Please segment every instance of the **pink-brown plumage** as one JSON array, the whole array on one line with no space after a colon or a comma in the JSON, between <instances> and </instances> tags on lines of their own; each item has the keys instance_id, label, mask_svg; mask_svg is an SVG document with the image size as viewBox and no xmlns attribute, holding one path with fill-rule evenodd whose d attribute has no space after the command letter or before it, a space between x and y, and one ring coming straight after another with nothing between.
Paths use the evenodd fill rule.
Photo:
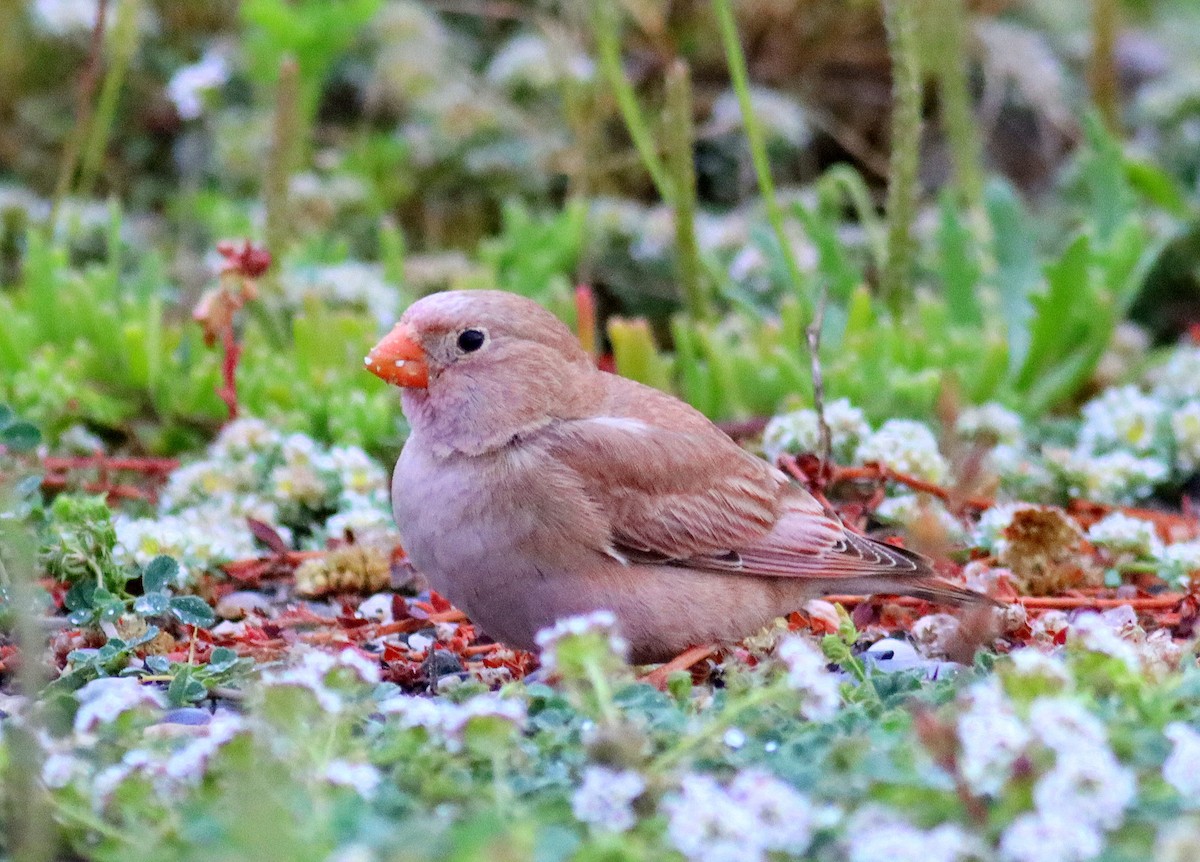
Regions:
<instances>
[{"instance_id":1,"label":"pink-brown plumage","mask_svg":"<svg viewBox=\"0 0 1200 862\"><path fill-rule=\"evenodd\" d=\"M595 369L568 329L533 301L503 292L476 291L435 294L410 306L395 333L374 350L367 363L379 376L402 375L404 409L413 429L396 466L393 484L394 515L412 562L437 588L497 640L531 649L536 632L561 616L604 608L614 611L638 661L662 661L691 645L738 640L822 593L905 593L959 605L990 600L936 579L922 557L851 533L808 494L767 463L746 452L695 409L664 393ZM389 356L424 356L417 375L410 359L392 363ZM480 346L471 341L458 342L467 329L483 334Z\"/></svg>"}]
</instances>

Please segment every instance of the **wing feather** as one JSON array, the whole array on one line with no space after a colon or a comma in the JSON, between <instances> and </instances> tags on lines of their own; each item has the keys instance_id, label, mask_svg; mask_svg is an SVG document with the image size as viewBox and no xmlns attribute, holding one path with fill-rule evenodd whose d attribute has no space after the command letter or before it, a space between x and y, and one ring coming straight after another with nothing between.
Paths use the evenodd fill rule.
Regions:
<instances>
[{"instance_id":1,"label":"wing feather","mask_svg":"<svg viewBox=\"0 0 1200 862\"><path fill-rule=\"evenodd\" d=\"M987 599L937 580L927 560L916 554L850 532L808 493L790 483L781 472L741 448L698 413L657 391L614 376L608 412L601 417L561 421L540 433L547 454L577 475L585 491L609 521L610 545L598 550L622 560L780 578L809 578L828 582L831 592L841 587L918 595L958 604Z\"/></svg>"}]
</instances>

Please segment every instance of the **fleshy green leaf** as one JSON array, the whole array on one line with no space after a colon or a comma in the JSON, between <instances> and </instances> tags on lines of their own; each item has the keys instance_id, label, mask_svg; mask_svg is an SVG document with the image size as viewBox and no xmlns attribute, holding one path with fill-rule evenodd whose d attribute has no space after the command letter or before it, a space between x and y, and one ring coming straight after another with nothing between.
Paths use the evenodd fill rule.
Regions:
<instances>
[{"instance_id":1,"label":"fleshy green leaf","mask_svg":"<svg viewBox=\"0 0 1200 862\"><path fill-rule=\"evenodd\" d=\"M158 556L147 565L142 577L144 590L146 594L162 592L177 582L179 570L178 562L169 556Z\"/></svg>"},{"instance_id":2,"label":"fleshy green leaf","mask_svg":"<svg viewBox=\"0 0 1200 862\"><path fill-rule=\"evenodd\" d=\"M201 598L197 596L180 596L170 599L170 611L184 624L205 628L212 626L215 622L215 615L213 609Z\"/></svg>"}]
</instances>

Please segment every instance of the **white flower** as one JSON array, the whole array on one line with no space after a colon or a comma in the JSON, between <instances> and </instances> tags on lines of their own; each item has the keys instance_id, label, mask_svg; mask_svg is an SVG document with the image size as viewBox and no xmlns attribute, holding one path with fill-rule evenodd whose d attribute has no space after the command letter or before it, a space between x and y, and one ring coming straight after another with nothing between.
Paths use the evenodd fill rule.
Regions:
<instances>
[{"instance_id":1,"label":"white flower","mask_svg":"<svg viewBox=\"0 0 1200 862\"><path fill-rule=\"evenodd\" d=\"M1193 573L1200 570L1200 539L1185 542L1173 543L1162 548L1158 556L1158 562L1163 568L1159 575L1166 580L1173 581L1181 585L1186 585Z\"/></svg>"},{"instance_id":2,"label":"white flower","mask_svg":"<svg viewBox=\"0 0 1200 862\"><path fill-rule=\"evenodd\" d=\"M644 778L638 773L629 770L615 771L601 766L589 766L584 772L580 786L573 792L571 800L572 810L576 819L604 832L625 832L637 823L637 816L632 807L634 800L644 792L646 787Z\"/></svg>"},{"instance_id":3,"label":"white flower","mask_svg":"<svg viewBox=\"0 0 1200 862\"><path fill-rule=\"evenodd\" d=\"M1092 544L1107 548L1112 551L1131 553L1139 557L1148 557L1157 556L1163 547L1152 522L1132 517L1120 512L1112 512L1093 525L1087 532L1087 538Z\"/></svg>"},{"instance_id":4,"label":"white flower","mask_svg":"<svg viewBox=\"0 0 1200 862\"><path fill-rule=\"evenodd\" d=\"M868 805L856 812L847 825L845 843L847 862L957 862L979 858L982 854L981 844L956 824L946 823L926 832L905 821L894 811L875 805Z\"/></svg>"},{"instance_id":5,"label":"white flower","mask_svg":"<svg viewBox=\"0 0 1200 862\"><path fill-rule=\"evenodd\" d=\"M960 435L971 440L986 437L997 443L1012 446L1020 443L1023 435L1023 423L1020 415L996 402L990 402L963 410L956 423L956 429Z\"/></svg>"},{"instance_id":6,"label":"white flower","mask_svg":"<svg viewBox=\"0 0 1200 862\"><path fill-rule=\"evenodd\" d=\"M987 551L996 556L1001 556L1008 543L1004 536L1006 530L1010 527L1017 512L1027 509L1035 509L1039 507L1021 503L999 504L983 512L972 533L973 546Z\"/></svg>"},{"instance_id":7,"label":"white flower","mask_svg":"<svg viewBox=\"0 0 1200 862\"><path fill-rule=\"evenodd\" d=\"M49 755L42 764L42 782L49 789L60 789L69 785L75 778L84 776L85 772L82 762L76 756L63 752L56 752Z\"/></svg>"},{"instance_id":8,"label":"white flower","mask_svg":"<svg viewBox=\"0 0 1200 862\"><path fill-rule=\"evenodd\" d=\"M761 770L747 769L737 774L727 790L736 807L749 812L756 822L755 833L756 841L767 851L783 852L795 856L802 855L811 843L819 814L809 799L788 784Z\"/></svg>"},{"instance_id":9,"label":"white flower","mask_svg":"<svg viewBox=\"0 0 1200 862\"><path fill-rule=\"evenodd\" d=\"M1083 422L1079 434L1080 447L1088 451L1099 452L1115 448L1127 449L1139 455L1151 454L1158 442L1158 431L1165 414L1164 404L1160 400L1144 395L1136 386L1124 386L1106 389L1103 394L1084 405L1082 409Z\"/></svg>"},{"instance_id":10,"label":"white flower","mask_svg":"<svg viewBox=\"0 0 1200 862\"><path fill-rule=\"evenodd\" d=\"M930 429L922 423L905 419L890 419L860 444L855 455L856 461L863 464L877 462L891 469L931 482L942 482L949 473L948 464L939 451L936 439Z\"/></svg>"},{"instance_id":11,"label":"white flower","mask_svg":"<svg viewBox=\"0 0 1200 862\"><path fill-rule=\"evenodd\" d=\"M50 35L61 37L91 32L96 23L99 4L96 0L34 0L32 5L33 21L40 30ZM116 4L108 4L105 20L106 30L113 24Z\"/></svg>"},{"instance_id":12,"label":"white flower","mask_svg":"<svg viewBox=\"0 0 1200 862\"><path fill-rule=\"evenodd\" d=\"M387 475L381 465L360 448L355 446L332 447L329 452L329 458L333 468L336 472L344 493L348 492L361 495L365 495L375 491L383 491L386 487Z\"/></svg>"},{"instance_id":13,"label":"white flower","mask_svg":"<svg viewBox=\"0 0 1200 862\"><path fill-rule=\"evenodd\" d=\"M965 781L976 794L990 796L997 794L1011 776L1013 765L1023 754L1031 738L1029 730L1013 710L1012 706L994 678L971 686L966 693L970 706L959 715L956 727L960 748L959 767Z\"/></svg>"},{"instance_id":14,"label":"white flower","mask_svg":"<svg viewBox=\"0 0 1200 862\"><path fill-rule=\"evenodd\" d=\"M163 767L164 773L170 778L183 783L197 783L203 776L208 764L214 755L225 745L237 736L247 730L246 722L238 715L227 711L216 712L203 729L203 734L191 739L186 745L169 755Z\"/></svg>"},{"instance_id":15,"label":"white flower","mask_svg":"<svg viewBox=\"0 0 1200 862\"><path fill-rule=\"evenodd\" d=\"M1154 395L1159 398L1173 400L1182 400L1200 397L1200 347L1189 345L1180 345L1173 350L1167 362L1148 376L1153 386Z\"/></svg>"},{"instance_id":16,"label":"white flower","mask_svg":"<svg viewBox=\"0 0 1200 862\"><path fill-rule=\"evenodd\" d=\"M1170 472L1166 462L1154 457L1139 457L1125 450L1117 450L1102 454L1096 454L1083 449L1074 451L1047 447L1043 452L1050 465L1063 474L1072 495L1099 502L1112 503L1130 503L1149 496L1155 488L1167 479Z\"/></svg>"},{"instance_id":17,"label":"white flower","mask_svg":"<svg viewBox=\"0 0 1200 862\"><path fill-rule=\"evenodd\" d=\"M765 859L764 850L755 837L757 823L750 811L734 804L729 796L711 776L688 773L681 781L679 793L667 799L662 806L668 817L667 836L672 845L693 862L758 862Z\"/></svg>"},{"instance_id":18,"label":"white flower","mask_svg":"<svg viewBox=\"0 0 1200 862\"><path fill-rule=\"evenodd\" d=\"M953 651L956 645L962 643L960 620L953 615L944 613L935 613L922 616L913 623L911 631L912 642L923 655L930 658L945 658Z\"/></svg>"},{"instance_id":19,"label":"white flower","mask_svg":"<svg viewBox=\"0 0 1200 862\"><path fill-rule=\"evenodd\" d=\"M1038 698L1030 707L1030 724L1041 743L1055 753L1055 765L1037 781L1034 791L1034 801L1039 810L1047 813L1069 811L1071 817L1091 825L1109 829L1119 825L1124 812L1136 795L1136 779L1133 771L1121 765L1109 747L1104 723L1073 699L1064 697Z\"/></svg>"},{"instance_id":20,"label":"white flower","mask_svg":"<svg viewBox=\"0 0 1200 862\"><path fill-rule=\"evenodd\" d=\"M341 305L365 309L383 328L396 318L401 306L401 296L397 286L387 281L382 265L353 259L332 264L310 265L285 269L282 280L284 289L290 300L299 305L306 295L314 295ZM338 190L331 187L331 183L314 180L316 186L310 194L322 206L331 207L330 196ZM341 194L343 199L338 203L341 209L349 209L356 203L350 199L352 190L346 188ZM293 199L300 197L300 191L294 178L292 192ZM325 221L334 219L338 210L336 206L334 211L323 215ZM316 218L318 214L314 210L311 217Z\"/></svg>"},{"instance_id":21,"label":"white flower","mask_svg":"<svg viewBox=\"0 0 1200 862\"><path fill-rule=\"evenodd\" d=\"M802 697L801 714L813 721L828 721L835 716L841 704L840 685L837 676L827 669L828 661L819 649L801 636L788 636L779 643L775 654L787 666L787 681L790 687L799 692Z\"/></svg>"},{"instance_id":22,"label":"white flower","mask_svg":"<svg viewBox=\"0 0 1200 862\"><path fill-rule=\"evenodd\" d=\"M1033 647L1025 647L1009 654L1010 665L1014 674L1021 676L1042 678L1063 686L1069 685L1071 681L1071 673L1065 662L1059 658L1050 656Z\"/></svg>"},{"instance_id":23,"label":"white flower","mask_svg":"<svg viewBox=\"0 0 1200 862\"><path fill-rule=\"evenodd\" d=\"M617 621L614 614L607 610L599 610L587 614L571 616L557 620L553 626L542 630L537 633L535 640L541 651L541 665L549 670L553 670L557 665L556 652L562 640L596 634L602 635L606 639L609 650L615 655L623 659L629 654L629 643L617 632Z\"/></svg>"},{"instance_id":24,"label":"white flower","mask_svg":"<svg viewBox=\"0 0 1200 862\"><path fill-rule=\"evenodd\" d=\"M343 759L334 759L327 764L323 775L330 783L352 789L360 796L368 800L374 797L377 788L382 779L380 772L376 767L368 763L354 762Z\"/></svg>"},{"instance_id":25,"label":"white flower","mask_svg":"<svg viewBox=\"0 0 1200 862\"><path fill-rule=\"evenodd\" d=\"M1082 755L1058 755L1055 766L1038 780L1034 790L1034 800L1038 810L1050 815L1068 809L1071 817L1091 825L1109 829L1119 826L1126 810L1136 795L1136 780L1132 771L1122 766L1106 748Z\"/></svg>"},{"instance_id":26,"label":"white flower","mask_svg":"<svg viewBox=\"0 0 1200 862\"><path fill-rule=\"evenodd\" d=\"M1173 749L1164 762L1162 769L1163 778L1186 800L1193 806L1200 804L1200 733L1194 728L1181 722L1175 722L1164 728L1164 736L1173 743Z\"/></svg>"},{"instance_id":27,"label":"white flower","mask_svg":"<svg viewBox=\"0 0 1200 862\"><path fill-rule=\"evenodd\" d=\"M1097 856L1103 848L1103 836L1093 825L1059 813L1036 812L1024 814L1015 819L1003 832L999 846L1001 857L1006 862L1084 862Z\"/></svg>"},{"instance_id":28,"label":"white flower","mask_svg":"<svg viewBox=\"0 0 1200 862\"><path fill-rule=\"evenodd\" d=\"M80 705L74 720L74 731L81 734L89 733L99 726L111 723L126 711L143 707L161 708L165 703L159 690L149 686L144 686L134 679L126 677L104 677L87 683L74 693Z\"/></svg>"},{"instance_id":29,"label":"white flower","mask_svg":"<svg viewBox=\"0 0 1200 862\"><path fill-rule=\"evenodd\" d=\"M807 408L776 416L769 421L763 433L762 446L767 459L773 463L783 454L799 454L809 452L814 452L818 449L820 433L816 411Z\"/></svg>"},{"instance_id":30,"label":"white flower","mask_svg":"<svg viewBox=\"0 0 1200 862\"><path fill-rule=\"evenodd\" d=\"M321 708L330 713L340 713L344 704L341 694L328 685L330 674L338 670L351 670L361 683L374 684L379 682L380 676L378 665L363 657L355 650L348 648L335 655L312 649L301 652L299 662L281 670L268 670L261 675L262 683L267 686L293 686L307 689L312 692Z\"/></svg>"},{"instance_id":31,"label":"white flower","mask_svg":"<svg viewBox=\"0 0 1200 862\"><path fill-rule=\"evenodd\" d=\"M1176 455L1176 463L1182 471L1190 473L1200 469L1200 400L1192 399L1172 411L1170 422Z\"/></svg>"},{"instance_id":32,"label":"white flower","mask_svg":"<svg viewBox=\"0 0 1200 862\"><path fill-rule=\"evenodd\" d=\"M398 694L379 703L379 710L386 715L397 715L402 727L412 728L419 727L425 728L431 736L444 744L449 751L460 750L465 729L476 719L497 719L511 724L518 729L524 728L527 717L525 705L522 701L504 698L492 693L476 695L460 705L444 700Z\"/></svg>"},{"instance_id":33,"label":"white flower","mask_svg":"<svg viewBox=\"0 0 1200 862\"><path fill-rule=\"evenodd\" d=\"M804 108L791 97L778 91L752 85L750 89L750 109L768 138L784 142L795 148L803 147L811 139L811 131ZM743 125L743 116L738 98L733 90L724 91L713 103L710 122L716 131L723 131L741 129Z\"/></svg>"},{"instance_id":34,"label":"white flower","mask_svg":"<svg viewBox=\"0 0 1200 862\"><path fill-rule=\"evenodd\" d=\"M174 104L179 117L184 120L194 120L202 114L204 107L204 98L206 94L223 86L229 80L229 69L224 57L210 50L197 63L182 67L173 74L167 86L167 92L170 99Z\"/></svg>"},{"instance_id":35,"label":"white flower","mask_svg":"<svg viewBox=\"0 0 1200 862\"><path fill-rule=\"evenodd\" d=\"M1068 644L1075 643L1087 651L1102 653L1121 660L1132 670L1137 671L1141 666L1139 653L1131 642L1123 638L1118 627L1114 625L1111 617L1095 613L1082 613L1071 622L1068 634Z\"/></svg>"},{"instance_id":36,"label":"white flower","mask_svg":"<svg viewBox=\"0 0 1200 862\"><path fill-rule=\"evenodd\" d=\"M748 770L738 774L725 790L710 776L689 774L681 780L679 793L667 799L663 806L668 816L668 838L679 851L695 862L754 862L765 859L768 853L785 853L791 856L802 856L807 849L824 814L806 797L787 784L762 771Z\"/></svg>"},{"instance_id":37,"label":"white flower","mask_svg":"<svg viewBox=\"0 0 1200 862\"><path fill-rule=\"evenodd\" d=\"M963 540L967 535L961 523L946 507L942 501L927 494L905 493L883 500L875 510L875 515L882 520L903 526L910 529L922 525L925 519L932 519L933 528L939 531L946 539L957 542Z\"/></svg>"},{"instance_id":38,"label":"white flower","mask_svg":"<svg viewBox=\"0 0 1200 862\"><path fill-rule=\"evenodd\" d=\"M225 425L209 449L208 454L219 461L228 459L237 460L269 452L282 444L282 435L261 419L245 417L233 421Z\"/></svg>"},{"instance_id":39,"label":"white flower","mask_svg":"<svg viewBox=\"0 0 1200 862\"><path fill-rule=\"evenodd\" d=\"M544 89L552 86L566 76L580 81L590 79L595 71L590 59L581 54L564 55L553 45L539 35L531 33L520 33L501 46L488 65L485 75L490 83L512 89L524 86L534 89Z\"/></svg>"}]
</instances>

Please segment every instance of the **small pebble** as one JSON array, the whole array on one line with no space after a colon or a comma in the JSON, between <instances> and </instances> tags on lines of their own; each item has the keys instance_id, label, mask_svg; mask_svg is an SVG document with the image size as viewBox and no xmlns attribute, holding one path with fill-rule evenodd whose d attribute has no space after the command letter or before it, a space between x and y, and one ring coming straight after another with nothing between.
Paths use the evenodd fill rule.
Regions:
<instances>
[{"instance_id":1,"label":"small pebble","mask_svg":"<svg viewBox=\"0 0 1200 862\"><path fill-rule=\"evenodd\" d=\"M430 647L435 642L433 637L419 633L412 633L408 638L408 646L415 651L423 651Z\"/></svg>"},{"instance_id":2,"label":"small pebble","mask_svg":"<svg viewBox=\"0 0 1200 862\"><path fill-rule=\"evenodd\" d=\"M433 650L423 663L422 668L427 678L431 680L436 680L444 676L463 673L464 669L458 658L454 653L444 650Z\"/></svg>"},{"instance_id":3,"label":"small pebble","mask_svg":"<svg viewBox=\"0 0 1200 862\"><path fill-rule=\"evenodd\" d=\"M378 593L371 596L360 603L357 609L358 616L386 624L394 621L392 609L393 605L393 595L389 593Z\"/></svg>"}]
</instances>

